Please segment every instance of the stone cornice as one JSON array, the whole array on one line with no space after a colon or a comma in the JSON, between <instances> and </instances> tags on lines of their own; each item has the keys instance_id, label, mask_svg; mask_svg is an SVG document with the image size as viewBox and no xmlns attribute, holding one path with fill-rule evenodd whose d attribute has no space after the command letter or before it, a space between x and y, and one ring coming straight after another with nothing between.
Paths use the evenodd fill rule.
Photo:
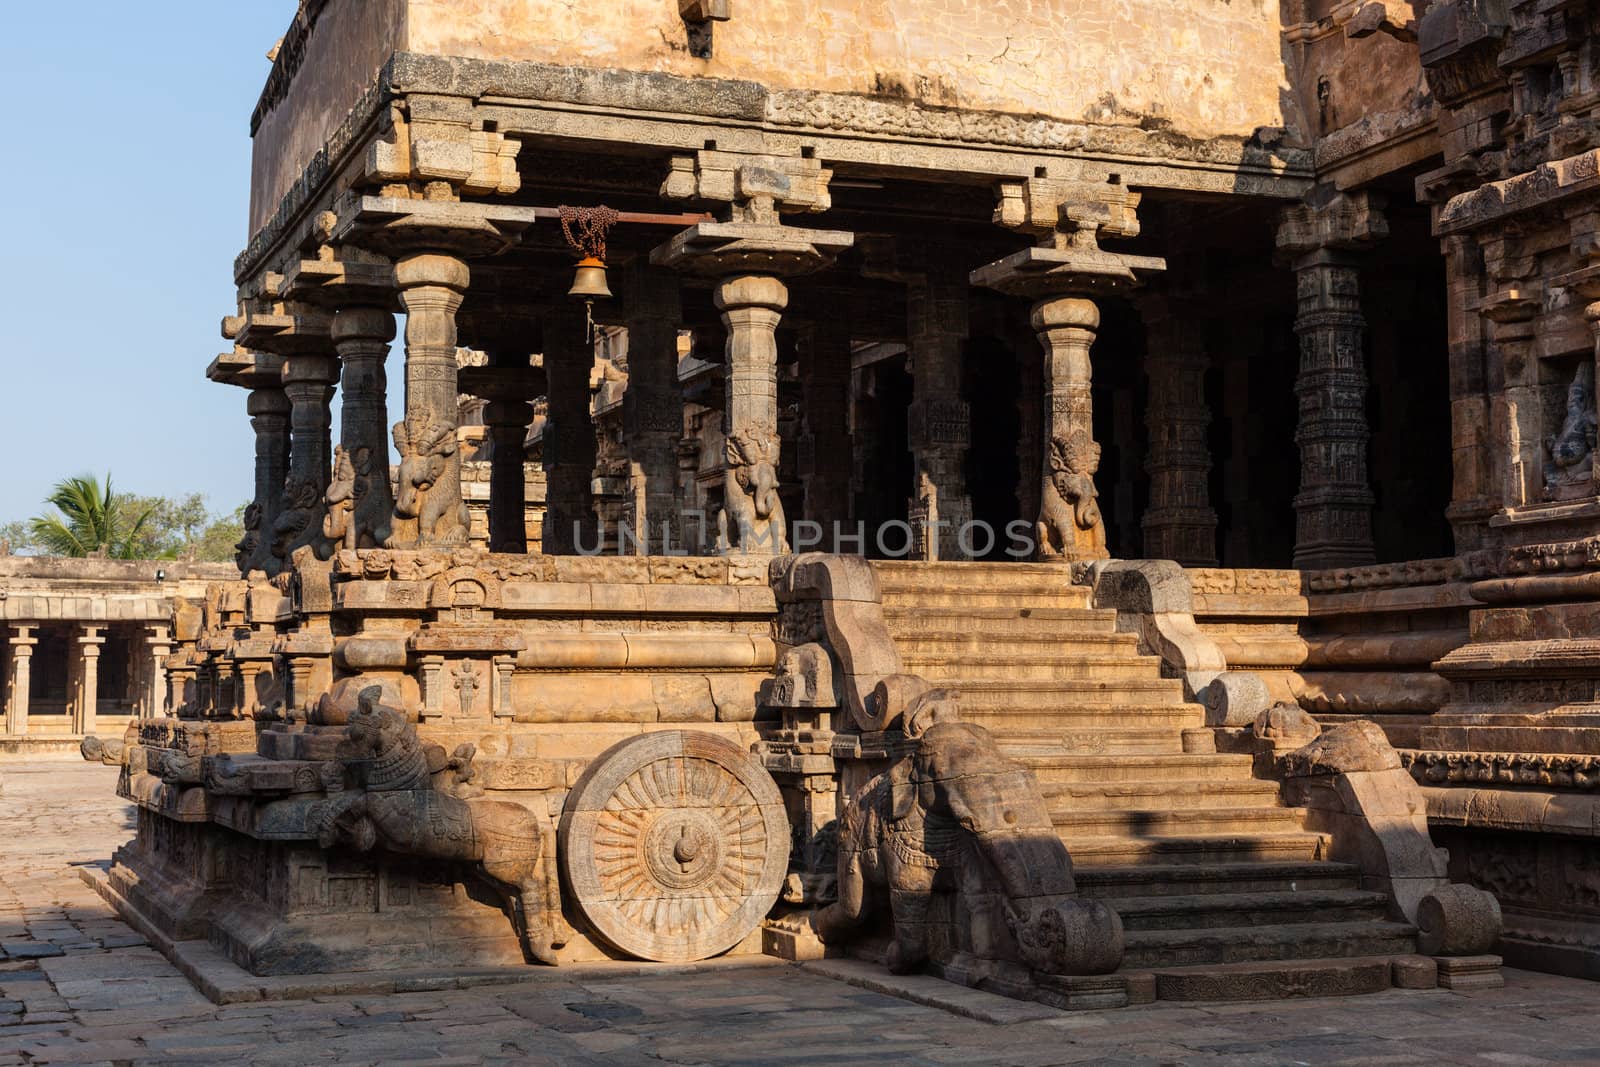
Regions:
<instances>
[{"instance_id":1,"label":"stone cornice","mask_svg":"<svg viewBox=\"0 0 1600 1067\"><path fill-rule=\"evenodd\" d=\"M329 0L301 0L300 6L289 29L277 47L272 67L252 115L250 130L253 137L263 120L285 97L304 60L306 45L313 27Z\"/></svg>"},{"instance_id":2,"label":"stone cornice","mask_svg":"<svg viewBox=\"0 0 1600 1067\"><path fill-rule=\"evenodd\" d=\"M1067 157L1097 164L1100 169L1123 172L1129 184L1159 184L1148 179L1167 170L1218 191L1238 190L1241 182L1261 194L1293 199L1305 194L1313 175L1311 150L1287 144L1286 131L1263 130L1259 136L1198 139L1168 130L1064 121L1038 115L942 108L856 94L769 90L756 82L675 76L663 73L567 67L528 62L499 62L401 52L393 55L355 107L314 156L272 216L235 260L236 281L262 269L285 242L310 229L308 214L333 178L350 163L350 152L362 147L391 99L411 92L464 96L480 105L546 106L565 111L595 112L622 122L652 116L680 116L767 132L889 143L902 142L982 153L1035 153L1048 158Z\"/></svg>"}]
</instances>

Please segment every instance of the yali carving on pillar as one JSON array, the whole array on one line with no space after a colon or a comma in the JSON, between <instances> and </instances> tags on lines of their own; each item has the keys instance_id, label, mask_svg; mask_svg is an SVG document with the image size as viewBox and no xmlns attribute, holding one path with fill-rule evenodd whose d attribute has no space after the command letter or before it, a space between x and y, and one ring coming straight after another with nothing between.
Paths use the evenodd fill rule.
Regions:
<instances>
[{"instance_id":1,"label":"yali carving on pillar","mask_svg":"<svg viewBox=\"0 0 1600 1067\"><path fill-rule=\"evenodd\" d=\"M1083 428L1074 426L1063 436L1050 439L1037 531L1039 554L1046 559L1071 553L1084 531L1092 539L1103 539L1103 527L1094 480L1100 457L1100 447Z\"/></svg>"},{"instance_id":2,"label":"yali carving on pillar","mask_svg":"<svg viewBox=\"0 0 1600 1067\"><path fill-rule=\"evenodd\" d=\"M777 464L780 442L776 432L760 428L730 433L726 443L727 465L724 482L725 508L730 515L737 533L737 547L744 552L761 552L780 555L788 552L785 514L778 490Z\"/></svg>"},{"instance_id":3,"label":"yali carving on pillar","mask_svg":"<svg viewBox=\"0 0 1600 1067\"><path fill-rule=\"evenodd\" d=\"M325 496L327 511L323 525L323 533L330 549L359 549L385 546L390 536L392 515L385 493L372 491L376 475L370 448L358 446L352 454L342 446L336 446L332 480Z\"/></svg>"},{"instance_id":4,"label":"yali carving on pillar","mask_svg":"<svg viewBox=\"0 0 1600 1067\"><path fill-rule=\"evenodd\" d=\"M469 519L468 510L461 497L458 443L455 428L448 424L437 425L430 419L423 417L395 423L394 440L400 457L394 513L396 518L395 529L387 540L387 547L461 544L467 540Z\"/></svg>"}]
</instances>

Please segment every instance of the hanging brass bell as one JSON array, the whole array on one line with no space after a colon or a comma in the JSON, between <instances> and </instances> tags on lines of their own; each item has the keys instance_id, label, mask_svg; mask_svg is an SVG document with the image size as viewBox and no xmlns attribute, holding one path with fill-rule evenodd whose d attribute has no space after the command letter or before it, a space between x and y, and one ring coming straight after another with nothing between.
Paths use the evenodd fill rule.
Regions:
<instances>
[{"instance_id":1,"label":"hanging brass bell","mask_svg":"<svg viewBox=\"0 0 1600 1067\"><path fill-rule=\"evenodd\" d=\"M586 256L578 262L573 284L567 295L586 300L613 298L613 294L608 287L605 262L595 256Z\"/></svg>"}]
</instances>

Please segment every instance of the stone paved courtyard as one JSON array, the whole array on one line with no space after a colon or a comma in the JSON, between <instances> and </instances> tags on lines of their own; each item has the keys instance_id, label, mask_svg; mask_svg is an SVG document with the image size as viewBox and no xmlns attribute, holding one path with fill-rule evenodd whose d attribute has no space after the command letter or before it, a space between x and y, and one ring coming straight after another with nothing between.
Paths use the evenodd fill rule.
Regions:
<instances>
[{"instance_id":1,"label":"stone paved courtyard","mask_svg":"<svg viewBox=\"0 0 1600 1067\"><path fill-rule=\"evenodd\" d=\"M333 997L217 1007L199 995L172 966L118 919L78 877L77 866L103 863L131 830L131 809L113 795L114 769L66 761L3 765L5 820L0 869L0 1065L58 1063L440 1064L509 1063L591 1064L1065 1064L1479 1064L1600 1063L1600 985L1509 970L1504 990L1472 994L1394 991L1374 997L1248 1005L1162 1007L1078 1013L1002 1026L976 1022L776 964L725 964L696 973L576 979L551 970L530 983L439 993Z\"/></svg>"}]
</instances>

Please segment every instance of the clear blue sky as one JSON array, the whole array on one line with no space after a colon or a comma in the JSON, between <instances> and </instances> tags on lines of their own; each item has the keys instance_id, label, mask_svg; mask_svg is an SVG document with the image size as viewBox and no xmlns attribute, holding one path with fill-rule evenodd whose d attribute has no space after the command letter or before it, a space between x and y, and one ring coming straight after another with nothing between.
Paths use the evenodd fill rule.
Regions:
<instances>
[{"instance_id":1,"label":"clear blue sky","mask_svg":"<svg viewBox=\"0 0 1600 1067\"><path fill-rule=\"evenodd\" d=\"M228 510L252 496L253 441L242 390L206 382L203 369L224 346L218 321L235 307L231 263L246 242L251 111L270 68L264 55L293 19L295 0L165 0L158 4L81 0L10 6L0 43L0 93L8 102L0 126L4 214L0 220L0 435L6 459L0 470L0 522L34 515L51 484L66 475L110 470L119 488L143 494L205 493L214 510Z\"/></svg>"}]
</instances>

